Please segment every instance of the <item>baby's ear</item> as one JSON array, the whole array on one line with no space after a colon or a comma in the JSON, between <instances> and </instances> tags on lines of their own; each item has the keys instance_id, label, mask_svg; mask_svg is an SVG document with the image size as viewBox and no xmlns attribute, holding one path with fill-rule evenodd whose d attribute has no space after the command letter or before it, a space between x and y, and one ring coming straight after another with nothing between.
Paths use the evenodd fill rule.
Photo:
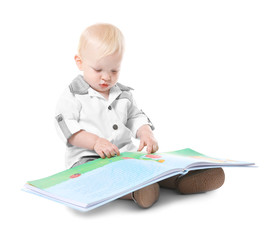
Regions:
<instances>
[{"instance_id":1,"label":"baby's ear","mask_svg":"<svg viewBox=\"0 0 279 240\"><path fill-rule=\"evenodd\" d=\"M83 70L82 66L83 64L82 63L82 59L79 57L81 56L75 55L74 59L75 59L76 64L79 70L82 71Z\"/></svg>"}]
</instances>

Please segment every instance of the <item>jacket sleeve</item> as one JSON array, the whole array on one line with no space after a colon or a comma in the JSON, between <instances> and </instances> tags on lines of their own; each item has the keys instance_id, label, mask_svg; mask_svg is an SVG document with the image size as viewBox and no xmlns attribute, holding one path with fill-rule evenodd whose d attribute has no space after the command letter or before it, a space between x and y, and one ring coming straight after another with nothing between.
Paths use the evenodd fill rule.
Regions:
<instances>
[{"instance_id":1,"label":"jacket sleeve","mask_svg":"<svg viewBox=\"0 0 279 240\"><path fill-rule=\"evenodd\" d=\"M55 117L55 124L58 134L63 141L68 145L69 145L68 140L73 134L81 130L81 128L79 124L79 120L81 108L81 103L76 99L74 94L73 93L72 94L68 88L62 95L58 101L56 108Z\"/></svg>"},{"instance_id":2,"label":"jacket sleeve","mask_svg":"<svg viewBox=\"0 0 279 240\"><path fill-rule=\"evenodd\" d=\"M151 121L150 120L145 114L142 110L139 109L134 99L135 98L131 98L131 105L130 105L128 113L127 126L131 131L134 137L136 138L137 131L141 126L146 125L146 124L150 126L153 131L155 128Z\"/></svg>"}]
</instances>

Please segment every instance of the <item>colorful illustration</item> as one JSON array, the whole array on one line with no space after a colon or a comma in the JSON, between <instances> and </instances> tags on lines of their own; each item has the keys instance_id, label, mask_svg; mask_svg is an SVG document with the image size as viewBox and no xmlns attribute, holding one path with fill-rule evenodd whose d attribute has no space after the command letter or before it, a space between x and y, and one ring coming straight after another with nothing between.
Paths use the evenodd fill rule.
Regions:
<instances>
[{"instance_id":1,"label":"colorful illustration","mask_svg":"<svg viewBox=\"0 0 279 240\"><path fill-rule=\"evenodd\" d=\"M165 161L161 156L157 155L149 154L150 155L145 155L141 153L132 153L125 152L127 153L123 153L119 156L108 158L103 159L101 158L95 160L73 168L67 170L55 175L48 177L47 178L28 182L30 184L40 188L47 188L64 181L69 179L70 178L75 178L89 171L91 171L107 165L113 163L123 160L131 160L133 159L154 161L155 162L162 163Z\"/></svg>"},{"instance_id":2,"label":"colorful illustration","mask_svg":"<svg viewBox=\"0 0 279 240\"><path fill-rule=\"evenodd\" d=\"M95 208L120 197L138 189L148 185L178 174L184 174L193 169L199 169L212 167L229 166L248 166L252 163L234 161L222 159L215 159L199 153L188 148L177 151L165 153L147 154L139 152L125 152L118 156L104 159L100 158L58 173L48 177L33 181L29 181L25 186L25 190L36 194L59 202L82 211L86 211Z\"/></svg>"},{"instance_id":3,"label":"colorful illustration","mask_svg":"<svg viewBox=\"0 0 279 240\"><path fill-rule=\"evenodd\" d=\"M72 175L71 174L70 178L75 178L81 176L81 174L79 173L77 173Z\"/></svg>"},{"instance_id":4,"label":"colorful illustration","mask_svg":"<svg viewBox=\"0 0 279 240\"><path fill-rule=\"evenodd\" d=\"M152 155L148 154L150 155L145 155L139 158L139 159L144 160L154 161L160 163L162 163L166 160L162 159L163 157L159 155Z\"/></svg>"}]
</instances>

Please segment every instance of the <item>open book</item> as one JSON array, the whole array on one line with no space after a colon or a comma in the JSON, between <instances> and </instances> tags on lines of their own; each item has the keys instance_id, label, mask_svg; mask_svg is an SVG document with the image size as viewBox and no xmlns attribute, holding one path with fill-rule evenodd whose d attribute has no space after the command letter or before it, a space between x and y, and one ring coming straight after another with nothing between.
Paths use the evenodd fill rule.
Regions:
<instances>
[{"instance_id":1,"label":"open book","mask_svg":"<svg viewBox=\"0 0 279 240\"><path fill-rule=\"evenodd\" d=\"M212 168L230 166L247 166L254 165L254 163L236 161L232 160L212 158L188 148L182 150L164 153L147 154L139 152L125 152L118 156L104 159L100 158L42 179L27 182L24 186L23 190L58 202L81 211L87 211L93 209L146 186L170 177L180 174L187 174L188 171L207 168Z\"/></svg>"}]
</instances>

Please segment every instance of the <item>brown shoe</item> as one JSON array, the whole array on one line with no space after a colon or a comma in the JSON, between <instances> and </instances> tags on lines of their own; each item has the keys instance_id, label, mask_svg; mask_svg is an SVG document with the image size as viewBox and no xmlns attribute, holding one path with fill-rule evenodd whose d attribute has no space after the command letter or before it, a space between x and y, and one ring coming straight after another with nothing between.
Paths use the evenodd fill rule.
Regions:
<instances>
[{"instance_id":1,"label":"brown shoe","mask_svg":"<svg viewBox=\"0 0 279 240\"><path fill-rule=\"evenodd\" d=\"M138 190L132 193L133 199L138 205L139 206L143 208L148 208L150 207L158 200L159 196L160 188L158 183L155 183L148 186Z\"/></svg>"},{"instance_id":2,"label":"brown shoe","mask_svg":"<svg viewBox=\"0 0 279 240\"><path fill-rule=\"evenodd\" d=\"M205 192L213 190L220 188L223 184L225 180L225 176L224 172L222 168L213 168L209 169L206 169L191 171L185 175L176 179L176 188L180 193L184 194L188 194Z\"/></svg>"}]
</instances>

